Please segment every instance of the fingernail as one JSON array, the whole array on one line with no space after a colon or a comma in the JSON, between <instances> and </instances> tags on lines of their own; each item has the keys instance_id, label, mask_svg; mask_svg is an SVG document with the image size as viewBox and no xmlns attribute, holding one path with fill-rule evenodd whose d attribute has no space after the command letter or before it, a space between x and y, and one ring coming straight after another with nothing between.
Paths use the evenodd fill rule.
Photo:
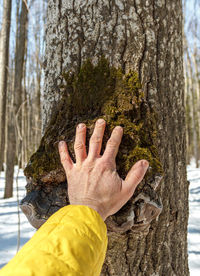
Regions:
<instances>
[{"instance_id":1,"label":"fingernail","mask_svg":"<svg viewBox=\"0 0 200 276\"><path fill-rule=\"evenodd\" d=\"M105 120L103 119L99 119L98 118L97 123L100 125L105 123Z\"/></svg>"},{"instance_id":2,"label":"fingernail","mask_svg":"<svg viewBox=\"0 0 200 276\"><path fill-rule=\"evenodd\" d=\"M60 147L64 145L66 143L64 141L60 141L58 145Z\"/></svg>"},{"instance_id":3,"label":"fingernail","mask_svg":"<svg viewBox=\"0 0 200 276\"><path fill-rule=\"evenodd\" d=\"M142 159L141 164L144 169L147 169L149 166L149 162L147 160L143 160Z\"/></svg>"},{"instance_id":4,"label":"fingernail","mask_svg":"<svg viewBox=\"0 0 200 276\"><path fill-rule=\"evenodd\" d=\"M85 124L81 123L78 125L79 130L80 129L81 129L85 127Z\"/></svg>"},{"instance_id":5,"label":"fingernail","mask_svg":"<svg viewBox=\"0 0 200 276\"><path fill-rule=\"evenodd\" d=\"M120 126L116 126L115 129L118 130L123 131L123 128Z\"/></svg>"}]
</instances>

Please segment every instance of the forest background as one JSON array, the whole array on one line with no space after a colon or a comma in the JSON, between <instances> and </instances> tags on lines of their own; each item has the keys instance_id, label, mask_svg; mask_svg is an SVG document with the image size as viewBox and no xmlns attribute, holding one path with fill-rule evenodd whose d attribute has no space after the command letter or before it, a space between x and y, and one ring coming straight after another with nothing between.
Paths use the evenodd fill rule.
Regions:
<instances>
[{"instance_id":1,"label":"forest background","mask_svg":"<svg viewBox=\"0 0 200 276\"><path fill-rule=\"evenodd\" d=\"M14 165L23 169L28 162L30 157L38 148L42 135L42 117L44 98L44 68L45 42L48 38L45 32L45 24L47 16L47 1L31 0L27 1L23 0L0 0L0 90L0 171L5 170L5 183L4 198L12 197L13 193L13 183ZM187 164L190 164L192 157L197 168L199 167L200 153L200 49L200 30L199 26L200 10L200 1L194 0L185 0L182 5L184 18L183 23L183 33L185 88L186 130L187 152Z\"/></svg>"}]
</instances>

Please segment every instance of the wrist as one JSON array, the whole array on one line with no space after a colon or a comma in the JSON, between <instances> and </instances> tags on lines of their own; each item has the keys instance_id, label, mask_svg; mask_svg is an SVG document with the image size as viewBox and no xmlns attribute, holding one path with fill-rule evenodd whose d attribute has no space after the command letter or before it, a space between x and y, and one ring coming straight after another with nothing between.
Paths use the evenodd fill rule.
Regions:
<instances>
[{"instance_id":1,"label":"wrist","mask_svg":"<svg viewBox=\"0 0 200 276\"><path fill-rule=\"evenodd\" d=\"M106 216L105 216L103 211L101 210L102 209L93 205L87 204L88 205L85 204L81 204L87 206L92 209L96 211L101 217L103 220L104 222L106 220Z\"/></svg>"},{"instance_id":2,"label":"wrist","mask_svg":"<svg viewBox=\"0 0 200 276\"><path fill-rule=\"evenodd\" d=\"M90 200L74 200L70 201L70 204L73 205L83 205L88 207L94 210L101 216L104 221L106 220L107 216L106 216L102 206L96 202L95 203Z\"/></svg>"}]
</instances>

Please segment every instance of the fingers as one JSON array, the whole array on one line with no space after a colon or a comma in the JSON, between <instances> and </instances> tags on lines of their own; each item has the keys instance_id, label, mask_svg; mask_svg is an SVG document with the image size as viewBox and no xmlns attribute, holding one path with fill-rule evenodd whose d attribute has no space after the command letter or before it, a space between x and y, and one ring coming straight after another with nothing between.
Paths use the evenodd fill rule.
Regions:
<instances>
[{"instance_id":1,"label":"fingers","mask_svg":"<svg viewBox=\"0 0 200 276\"><path fill-rule=\"evenodd\" d=\"M66 173L67 173L71 170L73 166L73 162L69 154L68 150L67 145L64 141L60 141L59 144L59 148L58 146L59 150L60 158L62 164L64 168Z\"/></svg>"},{"instance_id":2,"label":"fingers","mask_svg":"<svg viewBox=\"0 0 200 276\"><path fill-rule=\"evenodd\" d=\"M76 158L76 162L77 164L81 164L86 158L87 156L85 144L86 136L86 128L85 124L82 123L78 125L76 129L76 135L75 139L74 148Z\"/></svg>"},{"instance_id":3,"label":"fingers","mask_svg":"<svg viewBox=\"0 0 200 276\"><path fill-rule=\"evenodd\" d=\"M141 160L139 161L133 165L128 174L123 184L122 191L129 195L130 198L133 194L137 186L142 180L147 170L149 165L148 161L144 160Z\"/></svg>"},{"instance_id":4,"label":"fingers","mask_svg":"<svg viewBox=\"0 0 200 276\"><path fill-rule=\"evenodd\" d=\"M123 128L119 126L116 126L112 132L111 136L106 145L106 148L103 155L104 158L109 159L115 160L116 156L118 152L119 146L120 145L123 133Z\"/></svg>"},{"instance_id":5,"label":"fingers","mask_svg":"<svg viewBox=\"0 0 200 276\"><path fill-rule=\"evenodd\" d=\"M98 119L95 125L95 127L92 135L90 139L89 146L89 150L88 157L89 159L93 159L99 156L100 154L102 143L102 141L104 133L106 123L105 120L101 119Z\"/></svg>"}]
</instances>

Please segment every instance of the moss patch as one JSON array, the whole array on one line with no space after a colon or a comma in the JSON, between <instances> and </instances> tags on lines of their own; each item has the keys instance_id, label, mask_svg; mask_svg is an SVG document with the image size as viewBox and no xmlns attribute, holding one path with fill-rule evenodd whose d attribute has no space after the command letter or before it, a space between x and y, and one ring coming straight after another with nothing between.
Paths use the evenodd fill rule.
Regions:
<instances>
[{"instance_id":1,"label":"moss patch","mask_svg":"<svg viewBox=\"0 0 200 276\"><path fill-rule=\"evenodd\" d=\"M73 145L75 133L75 128L78 123L83 122L87 125L88 129L87 142L92 133L95 121L100 117L105 119L107 123L103 144L102 151L105 147L106 142L115 126L120 125L124 127L124 133L117 159L117 168L121 176L124 178L128 171L135 162L143 158L148 160L152 169L146 177L152 177L153 175L162 173L162 167L160 163L156 146L156 140L157 138L155 113L149 107L145 99L137 73L131 71L125 75L120 68L115 68L110 65L107 59L101 57L96 65L93 65L90 60L85 61L78 73L72 72L63 73L62 77L64 83L60 88L60 93L62 93L62 99L52 112L51 120L41 141L39 149L32 156L25 170L25 175L30 176L38 183L42 176L53 170L61 168L57 147L58 141L64 139L68 144L69 150L74 159L73 150Z\"/></svg>"}]
</instances>

